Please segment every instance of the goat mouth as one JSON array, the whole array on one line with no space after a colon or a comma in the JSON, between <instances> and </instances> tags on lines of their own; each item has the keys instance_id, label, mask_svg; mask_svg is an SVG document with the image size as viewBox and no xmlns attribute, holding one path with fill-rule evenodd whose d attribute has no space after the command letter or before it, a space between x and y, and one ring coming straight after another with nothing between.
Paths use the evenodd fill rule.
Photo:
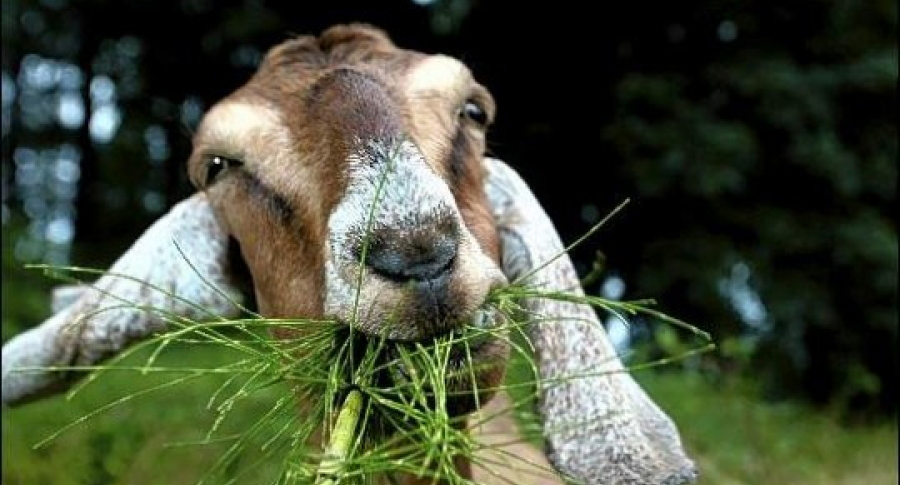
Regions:
<instances>
[{"instance_id":1,"label":"goat mouth","mask_svg":"<svg viewBox=\"0 0 900 485\"><path fill-rule=\"evenodd\" d=\"M422 367L431 367L431 371L440 370L440 387L446 395L446 408L451 415L460 415L473 411L479 402L486 402L503 376L508 355L505 341L496 322L499 317L494 310L477 310L467 326L455 329L414 342L395 342L391 351L394 365L390 368L391 380L395 385L408 387L427 394L438 390L433 376L422 376ZM409 355L419 355L410 359Z\"/></svg>"},{"instance_id":2,"label":"goat mouth","mask_svg":"<svg viewBox=\"0 0 900 485\"><path fill-rule=\"evenodd\" d=\"M376 379L377 392L393 396L405 395L403 402L419 402L431 409L443 407L450 416L460 416L470 413L492 397L504 374L508 353L506 342L495 322L498 317L494 310L477 310L467 325L416 340L403 340L383 339L380 371Z\"/></svg>"},{"instance_id":3,"label":"goat mouth","mask_svg":"<svg viewBox=\"0 0 900 485\"><path fill-rule=\"evenodd\" d=\"M389 353L402 362L403 354L412 355L426 353L433 359L445 360L449 365L455 366L476 363L484 350L497 338L496 311L489 309L478 309L468 320L467 325L441 326L442 330L417 339L384 339L389 345Z\"/></svg>"},{"instance_id":4,"label":"goat mouth","mask_svg":"<svg viewBox=\"0 0 900 485\"><path fill-rule=\"evenodd\" d=\"M460 332L451 330L445 333L412 342L408 341L389 341L392 345L389 352L394 358L398 369L405 378L410 377L406 369L403 354L411 355L427 353L432 360L438 360L435 364L444 368L451 376L460 371L467 371L469 367L474 367L479 364L483 353L495 338L493 335L487 333L468 337L457 336Z\"/></svg>"}]
</instances>

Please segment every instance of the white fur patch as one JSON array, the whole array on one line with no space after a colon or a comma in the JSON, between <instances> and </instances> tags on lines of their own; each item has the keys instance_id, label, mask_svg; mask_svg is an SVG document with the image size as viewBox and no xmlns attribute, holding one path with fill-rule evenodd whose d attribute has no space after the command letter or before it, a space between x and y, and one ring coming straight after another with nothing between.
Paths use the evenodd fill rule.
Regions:
<instances>
[{"instance_id":1,"label":"white fur patch","mask_svg":"<svg viewBox=\"0 0 900 485\"><path fill-rule=\"evenodd\" d=\"M403 228L412 226L447 215L460 219L452 194L448 186L427 164L418 148L410 142L402 142L389 146L371 141L360 151L350 156L348 162L348 184L346 192L329 219L330 247L338 259L350 256L345 250L349 248L347 238L362 236L369 227Z\"/></svg>"},{"instance_id":2,"label":"white fur patch","mask_svg":"<svg viewBox=\"0 0 900 485\"><path fill-rule=\"evenodd\" d=\"M423 60L410 71L407 80L407 88L412 94L433 92L445 95L445 93L460 93L467 87L471 77L469 70L459 61L451 57L440 55L433 55Z\"/></svg>"},{"instance_id":3,"label":"white fur patch","mask_svg":"<svg viewBox=\"0 0 900 485\"><path fill-rule=\"evenodd\" d=\"M244 159L249 155L267 154L273 146L284 147L288 146L289 134L281 119L281 114L274 108L261 104L251 104L239 101L224 101L212 107L205 117L199 129L201 142L214 145L217 150L224 151L223 155L239 156Z\"/></svg>"}]
</instances>

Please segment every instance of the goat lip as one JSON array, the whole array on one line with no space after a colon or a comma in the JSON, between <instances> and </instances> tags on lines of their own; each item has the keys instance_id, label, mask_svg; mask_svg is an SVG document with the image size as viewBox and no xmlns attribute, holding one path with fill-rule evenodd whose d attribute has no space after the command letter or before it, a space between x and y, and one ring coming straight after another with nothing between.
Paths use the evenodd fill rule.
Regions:
<instances>
[{"instance_id":1,"label":"goat lip","mask_svg":"<svg viewBox=\"0 0 900 485\"><path fill-rule=\"evenodd\" d=\"M467 358L467 354L475 355L487 345L492 339L490 335L485 334L472 337L467 337L454 342L450 345L449 352L449 359L453 362L457 361L464 362ZM412 352L417 351L418 345L428 348L434 346L441 340L445 338L451 339L452 330L444 333L416 340L386 340L396 346L401 346L408 349Z\"/></svg>"},{"instance_id":2,"label":"goat lip","mask_svg":"<svg viewBox=\"0 0 900 485\"><path fill-rule=\"evenodd\" d=\"M479 366L485 363L490 354L491 342L486 340L476 343L471 343L467 346L456 344L451 347L446 355L446 360L437 363L449 374L454 375L453 379L468 381L472 375L470 369L474 369L476 374L480 373ZM408 383L417 382L421 385L428 386L427 381L428 377L423 376L420 372L412 372L408 365L410 363L401 358L401 353L396 347L389 352L390 359L394 361L395 365L391 366L393 378L396 383ZM398 344L409 348L409 353L413 354L419 349L409 342L403 342ZM471 384L458 382L464 386L459 390L468 390ZM420 341L423 345L428 346L431 342ZM414 368L419 367L413 363Z\"/></svg>"},{"instance_id":3,"label":"goat lip","mask_svg":"<svg viewBox=\"0 0 900 485\"><path fill-rule=\"evenodd\" d=\"M497 313L494 309L482 308L472 313L468 318L458 319L459 323L467 320L467 324L460 323L448 325L440 325L434 332L420 332L415 335L405 335L401 337L390 335L385 336L385 340L390 343L408 345L421 344L427 346L431 345L441 339L450 339L455 338L454 347L462 347L467 342L472 349L484 342L489 341L494 334L490 330L496 326Z\"/></svg>"},{"instance_id":4,"label":"goat lip","mask_svg":"<svg viewBox=\"0 0 900 485\"><path fill-rule=\"evenodd\" d=\"M386 339L394 348L391 352L398 362L398 369L405 378L410 378L400 358L400 348L407 350L411 353L420 352L422 347L427 348L433 348L442 341L450 344L450 348L445 350L448 369L459 369L481 363L485 358L490 358L492 345L498 336L490 331L496 317L495 311L487 309L482 309L475 312L470 321L470 325L464 328L455 328L439 333L411 340Z\"/></svg>"}]
</instances>

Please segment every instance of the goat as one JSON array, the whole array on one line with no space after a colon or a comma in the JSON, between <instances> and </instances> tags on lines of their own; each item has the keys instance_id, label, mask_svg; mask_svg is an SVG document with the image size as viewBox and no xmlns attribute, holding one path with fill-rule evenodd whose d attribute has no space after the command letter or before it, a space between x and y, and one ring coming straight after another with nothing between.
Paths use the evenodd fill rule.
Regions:
<instances>
[{"instance_id":1,"label":"goat","mask_svg":"<svg viewBox=\"0 0 900 485\"><path fill-rule=\"evenodd\" d=\"M519 175L502 161L485 156L485 134L494 117L494 99L459 60L397 48L383 31L366 24L335 25L317 37L301 35L269 50L253 78L207 111L195 135L187 170L198 192L161 217L92 287L82 291L43 324L12 339L3 347L2 396L4 405L15 405L57 390L67 384L54 372L15 372L19 368L93 364L166 327L153 313L114 307L124 300L194 318L204 316L197 308L220 315L236 315L231 297L243 291L235 263L248 270L246 278L261 315L268 317L324 317L354 323L362 332L398 341L423 341L469 322L492 325L480 308L491 288L526 275L532 284L582 294L577 276L550 219ZM522 442L504 392L485 396L481 410L471 400L459 403L462 414L495 413L500 417L469 429L485 445L483 460L459 464L460 472L476 483L563 484L562 478L548 474L551 464L561 475L592 484L683 484L695 480L695 466L684 453L676 427L624 370L592 308L577 303L528 298L522 304L538 315L553 315L555 322L533 322L529 328L542 381L539 406L544 424L545 452ZM499 337L478 347L472 360L486 365L475 377L481 390L494 387L502 380L508 349ZM508 468L489 471L478 463L510 463ZM394 477L401 483L419 483L414 476ZM380 210L371 214L368 207L377 198ZM545 269L531 274L535 267L549 261ZM169 293L146 290L150 284ZM359 279L360 260L366 268ZM360 307L352 303L358 291ZM240 259L229 258L237 248Z\"/></svg>"}]
</instances>

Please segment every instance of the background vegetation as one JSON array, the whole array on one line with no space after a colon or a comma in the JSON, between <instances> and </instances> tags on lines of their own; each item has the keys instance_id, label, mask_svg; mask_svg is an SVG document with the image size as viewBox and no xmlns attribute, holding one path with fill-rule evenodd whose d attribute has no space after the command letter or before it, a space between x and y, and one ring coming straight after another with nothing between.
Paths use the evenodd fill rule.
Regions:
<instances>
[{"instance_id":1,"label":"background vegetation","mask_svg":"<svg viewBox=\"0 0 900 485\"><path fill-rule=\"evenodd\" d=\"M498 120L490 137L491 152L513 164L531 184L569 242L626 197L633 201L596 237L573 253L584 272L601 249L607 271L589 291L613 297L659 299L663 309L712 333L720 350L639 375L654 397L675 416L710 483L896 483L897 329L897 4L888 0L781 2L617 2L587 6L462 0L370 2L159 1L53 0L4 0L2 7L2 108L3 340L47 317L49 280L21 266L30 261L105 267L155 218L190 192L182 165L189 149L190 133L204 109L245 81L267 47L293 34L317 33L334 22L367 21L386 29L400 46L454 55L466 61L499 102ZM68 476L74 483L150 483L207 459L200 452L160 451L172 432L199 426L190 393L159 398L36 452L28 448L46 432L105 400L99 385L75 403L55 400L3 413L3 483L62 483L57 468L88 470ZM629 329L610 328L635 363L685 346L674 334L635 319ZM111 389L132 384L125 378L107 382Z\"/></svg>"}]
</instances>

